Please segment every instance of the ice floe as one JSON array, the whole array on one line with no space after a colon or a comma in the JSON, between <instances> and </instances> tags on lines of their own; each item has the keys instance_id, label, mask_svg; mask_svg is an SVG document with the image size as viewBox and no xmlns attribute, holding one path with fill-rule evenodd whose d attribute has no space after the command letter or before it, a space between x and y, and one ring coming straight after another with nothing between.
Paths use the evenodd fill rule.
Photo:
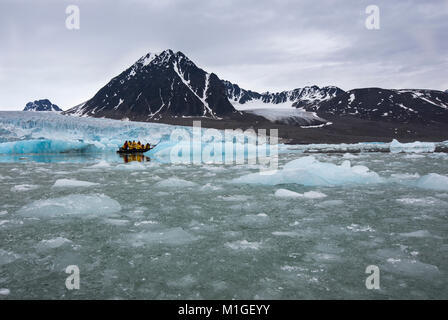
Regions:
<instances>
[{"instance_id":1,"label":"ice floe","mask_svg":"<svg viewBox=\"0 0 448 320\"><path fill-rule=\"evenodd\" d=\"M16 260L20 257L19 255L12 252L7 251L2 249L0 249L0 266L8 264Z\"/></svg>"},{"instance_id":2,"label":"ice floe","mask_svg":"<svg viewBox=\"0 0 448 320\"><path fill-rule=\"evenodd\" d=\"M2 296L6 296L10 294L10 290L6 288L0 288L0 295Z\"/></svg>"},{"instance_id":3,"label":"ice floe","mask_svg":"<svg viewBox=\"0 0 448 320\"><path fill-rule=\"evenodd\" d=\"M323 193L316 191L309 191L302 194L285 189L279 189L273 194L277 197L284 198L300 198L317 199L326 197L327 195Z\"/></svg>"},{"instance_id":4,"label":"ice floe","mask_svg":"<svg viewBox=\"0 0 448 320\"><path fill-rule=\"evenodd\" d=\"M417 180L416 185L418 187L428 189L444 191L448 191L448 177L446 176L435 173L430 173L430 174L423 176Z\"/></svg>"},{"instance_id":5,"label":"ice floe","mask_svg":"<svg viewBox=\"0 0 448 320\"><path fill-rule=\"evenodd\" d=\"M35 185L25 184L21 184L19 185L13 186L11 189L11 191L16 192L25 192L31 190L36 189L40 186Z\"/></svg>"},{"instance_id":6,"label":"ice floe","mask_svg":"<svg viewBox=\"0 0 448 320\"><path fill-rule=\"evenodd\" d=\"M108 168L112 165L108 164L110 163L104 160L102 160L97 163L89 167L92 168Z\"/></svg>"},{"instance_id":7,"label":"ice floe","mask_svg":"<svg viewBox=\"0 0 448 320\"><path fill-rule=\"evenodd\" d=\"M170 178L160 181L155 184L156 187L163 188L179 188L192 187L196 186L196 183L182 179L175 177L170 177Z\"/></svg>"},{"instance_id":8,"label":"ice floe","mask_svg":"<svg viewBox=\"0 0 448 320\"><path fill-rule=\"evenodd\" d=\"M232 180L235 183L261 184L269 185L273 185L293 183L308 186L327 186L351 184L364 184L379 183L384 180L375 172L371 171L366 166L351 166L350 161L346 160L340 165L330 163L320 162L312 156L308 156L297 159L287 163L283 168L278 170L274 173L269 175L261 173L253 173Z\"/></svg>"},{"instance_id":9,"label":"ice floe","mask_svg":"<svg viewBox=\"0 0 448 320\"><path fill-rule=\"evenodd\" d=\"M260 248L261 244L261 242L250 242L246 240L238 240L240 241L229 242L225 243L225 246L234 250L248 250L246 249L253 250L257 250Z\"/></svg>"},{"instance_id":10,"label":"ice floe","mask_svg":"<svg viewBox=\"0 0 448 320\"><path fill-rule=\"evenodd\" d=\"M42 250L49 249L53 249L58 248L66 244L72 243L72 241L63 237L57 237L52 239L44 240L40 241L37 245L37 248Z\"/></svg>"},{"instance_id":11,"label":"ice floe","mask_svg":"<svg viewBox=\"0 0 448 320\"><path fill-rule=\"evenodd\" d=\"M96 183L85 181L81 181L73 179L59 179L54 183L53 188L59 188L66 187L64 188L79 187L88 187L98 185L98 183Z\"/></svg>"},{"instance_id":12,"label":"ice floe","mask_svg":"<svg viewBox=\"0 0 448 320\"><path fill-rule=\"evenodd\" d=\"M259 213L261 214L253 214L245 215L238 220L237 223L241 226L243 226L247 228L261 228L265 226L270 223L270 219L269 216L263 213Z\"/></svg>"},{"instance_id":13,"label":"ice floe","mask_svg":"<svg viewBox=\"0 0 448 320\"><path fill-rule=\"evenodd\" d=\"M44 218L49 217L59 217L77 215L83 216L86 215L104 215L111 214L121 211L121 206L117 201L103 194L84 195L80 194L74 194L68 196L34 201L34 202L24 206L18 210L18 213L25 216L34 217L40 217Z\"/></svg>"},{"instance_id":14,"label":"ice floe","mask_svg":"<svg viewBox=\"0 0 448 320\"><path fill-rule=\"evenodd\" d=\"M180 227L173 228L165 229L154 231L143 232L131 234L126 237L130 242L132 246L139 246L151 244L181 245L190 243L199 239L199 238L191 234Z\"/></svg>"},{"instance_id":15,"label":"ice floe","mask_svg":"<svg viewBox=\"0 0 448 320\"><path fill-rule=\"evenodd\" d=\"M393 153L399 153L403 152L410 153L430 153L434 152L436 148L436 144L435 143L427 142L418 142L418 141L410 143L401 143L394 139L390 145L390 151Z\"/></svg>"},{"instance_id":16,"label":"ice floe","mask_svg":"<svg viewBox=\"0 0 448 320\"><path fill-rule=\"evenodd\" d=\"M417 231L405 233L400 233L400 235L404 237L417 238L421 238L434 237L426 230L419 230Z\"/></svg>"}]
</instances>

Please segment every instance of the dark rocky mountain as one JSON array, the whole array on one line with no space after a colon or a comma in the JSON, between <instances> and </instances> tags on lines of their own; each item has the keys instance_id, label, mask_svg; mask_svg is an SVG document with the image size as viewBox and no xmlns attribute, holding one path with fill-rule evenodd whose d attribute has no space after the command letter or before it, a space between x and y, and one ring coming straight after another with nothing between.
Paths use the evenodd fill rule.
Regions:
<instances>
[{"instance_id":1,"label":"dark rocky mountain","mask_svg":"<svg viewBox=\"0 0 448 320\"><path fill-rule=\"evenodd\" d=\"M342 116L347 115L362 119L386 122L413 123L415 124L448 123L448 93L434 90L407 89L393 90L378 88L363 88L348 91L332 99L315 104L306 106L305 110L316 112L319 116L324 117L330 115Z\"/></svg>"},{"instance_id":2,"label":"dark rocky mountain","mask_svg":"<svg viewBox=\"0 0 448 320\"><path fill-rule=\"evenodd\" d=\"M28 102L25 107L23 111L58 111L56 112L63 111L57 105L53 104L47 99L44 99L40 100L36 100L33 102Z\"/></svg>"},{"instance_id":3,"label":"dark rocky mountain","mask_svg":"<svg viewBox=\"0 0 448 320\"><path fill-rule=\"evenodd\" d=\"M292 105L294 104L298 109L314 103L331 99L338 95L339 95L345 92L341 89L334 86L327 86L321 88L317 86L309 86L288 91L285 91L274 93L267 92L263 93L259 93L254 91L242 89L237 85L225 80L222 80L226 88L227 96L232 103L245 104L249 102L258 102L268 104L282 104L286 103Z\"/></svg>"},{"instance_id":4,"label":"dark rocky mountain","mask_svg":"<svg viewBox=\"0 0 448 320\"><path fill-rule=\"evenodd\" d=\"M113 79L96 94L92 99L65 112L67 114L83 116L102 117L121 119L125 118L142 121L174 117L206 117L215 119L237 112L227 98L223 83L215 74L206 72L198 67L180 51L175 53L171 50L166 50L158 54L149 53L141 58L129 68Z\"/></svg>"}]
</instances>

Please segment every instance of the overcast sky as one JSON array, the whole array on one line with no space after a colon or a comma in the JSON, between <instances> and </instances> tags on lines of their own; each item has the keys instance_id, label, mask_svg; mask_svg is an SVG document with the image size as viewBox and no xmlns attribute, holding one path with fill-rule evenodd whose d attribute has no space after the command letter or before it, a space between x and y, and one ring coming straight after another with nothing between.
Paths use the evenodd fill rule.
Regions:
<instances>
[{"instance_id":1,"label":"overcast sky","mask_svg":"<svg viewBox=\"0 0 448 320\"><path fill-rule=\"evenodd\" d=\"M183 52L200 67L244 88L261 92L286 90L309 85L336 85L345 90L362 87L377 86L388 88L429 88L441 90L448 90L448 0L413 1L339 0L84 0L0 0L0 110L22 110L28 101L47 98L65 110L90 98L111 79L148 52L157 52L168 48ZM380 8L380 30L369 30L365 27L366 7L373 4ZM80 30L66 29L66 7L72 4L78 5L80 12Z\"/></svg>"}]
</instances>

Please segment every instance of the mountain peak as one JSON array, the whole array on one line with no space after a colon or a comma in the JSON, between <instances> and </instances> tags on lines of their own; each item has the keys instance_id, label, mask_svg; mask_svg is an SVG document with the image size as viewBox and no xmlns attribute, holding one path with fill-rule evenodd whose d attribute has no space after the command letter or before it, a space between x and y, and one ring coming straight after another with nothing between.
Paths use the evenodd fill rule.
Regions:
<instances>
[{"instance_id":1,"label":"mountain peak","mask_svg":"<svg viewBox=\"0 0 448 320\"><path fill-rule=\"evenodd\" d=\"M189 58L179 51L174 53L170 48L159 53L148 53L135 62L132 66L113 79L92 98L83 105L72 108L65 113L69 114L86 115L95 117L126 118L133 120L158 120L165 117L204 117L217 118L227 114L235 112L235 110L226 97L224 85L216 75L205 71L196 66Z\"/></svg>"},{"instance_id":2,"label":"mountain peak","mask_svg":"<svg viewBox=\"0 0 448 320\"><path fill-rule=\"evenodd\" d=\"M63 111L57 105L53 104L47 99L43 99L39 100L35 100L34 102L28 102L25 107L23 111L58 111L56 112Z\"/></svg>"}]
</instances>

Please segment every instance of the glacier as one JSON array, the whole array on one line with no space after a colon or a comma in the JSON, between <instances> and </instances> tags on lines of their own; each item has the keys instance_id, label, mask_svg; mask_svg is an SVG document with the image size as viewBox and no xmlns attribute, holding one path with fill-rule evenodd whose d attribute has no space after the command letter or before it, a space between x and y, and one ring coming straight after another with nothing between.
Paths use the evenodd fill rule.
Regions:
<instances>
[{"instance_id":1,"label":"glacier","mask_svg":"<svg viewBox=\"0 0 448 320\"><path fill-rule=\"evenodd\" d=\"M216 143L228 141L223 131L214 130L223 136L219 141L213 140L208 135L209 129L201 128L202 139L200 143L193 143L182 141L173 141L172 134L177 130L186 130L193 138L193 131L191 127L178 126L155 123L125 121L99 118L93 118L70 116L47 112L32 112L0 111L0 154L6 155L72 153L92 154L97 153L113 153L126 140L133 140L158 144L156 148L146 154L164 159L171 156L174 149L182 150L187 152L186 159L191 162L192 153L199 152L206 161L213 162L219 159L223 159L229 151L214 147ZM438 146L448 150L448 141L440 143L427 143L423 142L403 143L394 140L390 143L374 142L365 142L350 144L324 144L290 145L278 144L278 153L291 152L291 151L312 153L333 152L393 152L428 153L435 152ZM288 107L274 110L254 109L254 113L260 112L272 121L292 119L296 116L309 123L319 120L315 115ZM232 151L234 155L243 154L246 159L256 157L259 149L250 148L246 146L252 143L249 135L236 131L232 135L234 147ZM267 154L269 156L269 146L266 144Z\"/></svg>"},{"instance_id":2,"label":"glacier","mask_svg":"<svg viewBox=\"0 0 448 320\"><path fill-rule=\"evenodd\" d=\"M255 132L244 132L236 130L230 134L214 129L186 127L144 122L133 122L117 120L68 116L52 113L0 112L0 154L7 155L33 154L78 153L86 154L93 153L113 153L127 140L147 142L158 145L145 154L164 162L170 162L174 156L178 162L191 162L198 154L202 162L221 163L231 154L234 159L242 155L244 159L253 159L262 154L269 156L270 152L269 144L258 140ZM225 142L233 145L232 149L225 149ZM286 149L285 145L277 144L280 151ZM197 138L195 130L199 130L199 138Z\"/></svg>"},{"instance_id":3,"label":"glacier","mask_svg":"<svg viewBox=\"0 0 448 320\"><path fill-rule=\"evenodd\" d=\"M4 112L0 113L0 154L46 153L89 152L115 151L126 140L147 141L156 142L168 140L173 126L151 123L130 122L115 120L91 118L82 118L50 113Z\"/></svg>"}]
</instances>

